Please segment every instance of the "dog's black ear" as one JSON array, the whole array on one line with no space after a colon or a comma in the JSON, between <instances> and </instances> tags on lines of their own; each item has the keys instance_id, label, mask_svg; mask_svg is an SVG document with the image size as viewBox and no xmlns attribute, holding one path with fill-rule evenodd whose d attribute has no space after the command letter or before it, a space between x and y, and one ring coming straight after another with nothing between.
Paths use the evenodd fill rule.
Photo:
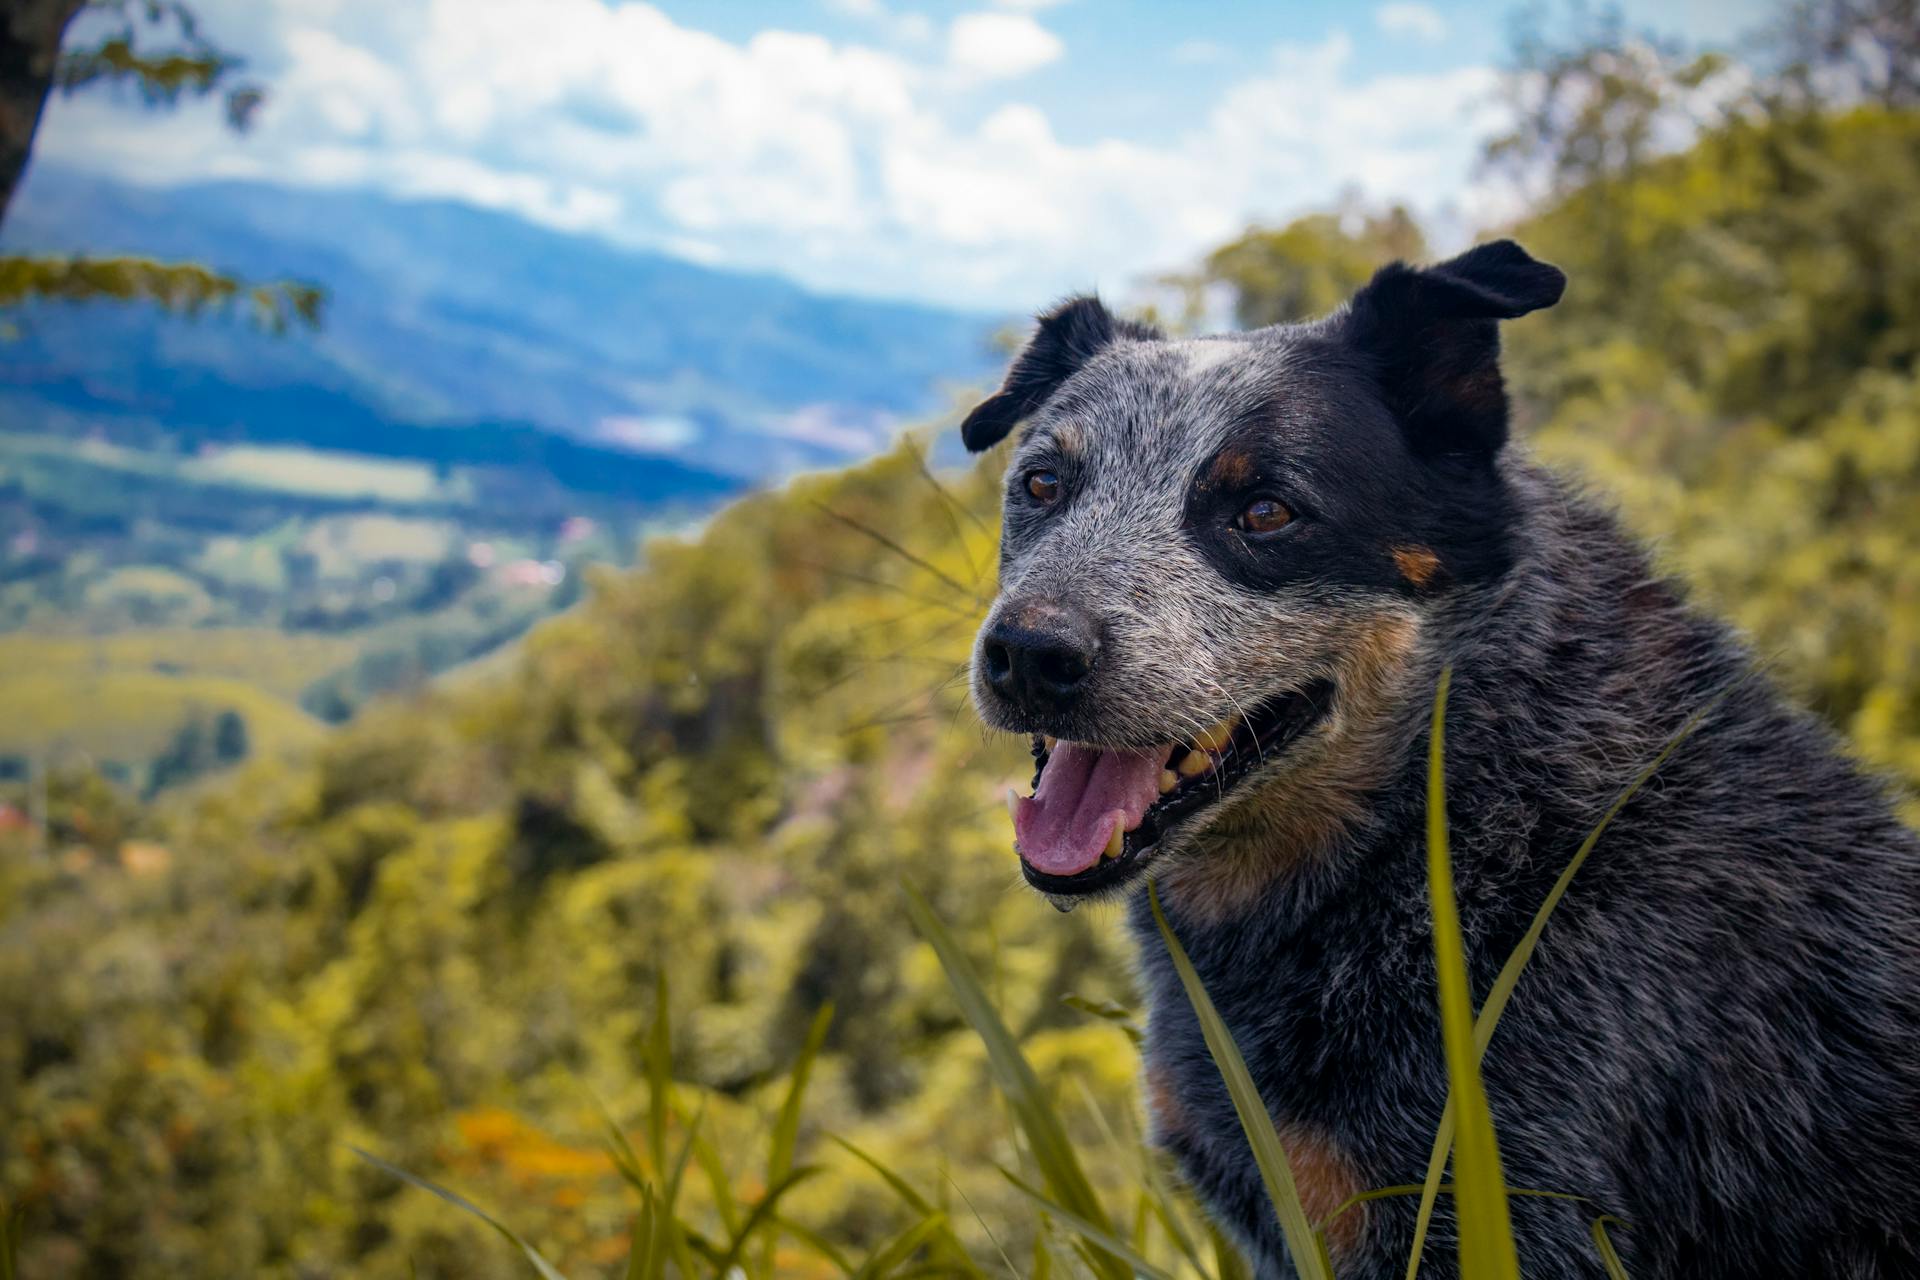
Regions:
<instances>
[{"instance_id":1,"label":"dog's black ear","mask_svg":"<svg viewBox=\"0 0 1920 1280\"><path fill-rule=\"evenodd\" d=\"M1347 341L1373 358L1387 403L1403 426L1417 455L1493 454L1507 439L1508 403L1500 368L1497 322L1553 305L1561 297L1567 278L1558 268L1538 261L1510 239L1479 246L1447 262L1419 270L1398 262L1381 269L1353 299L1340 324Z\"/></svg>"},{"instance_id":2,"label":"dog's black ear","mask_svg":"<svg viewBox=\"0 0 1920 1280\"><path fill-rule=\"evenodd\" d=\"M1039 317L1036 332L1014 361L1000 390L976 407L961 424L962 440L970 452L979 452L997 443L1055 392L1062 383L1116 338L1154 339L1162 336L1151 327L1113 317L1096 297L1078 296L1063 302Z\"/></svg>"}]
</instances>

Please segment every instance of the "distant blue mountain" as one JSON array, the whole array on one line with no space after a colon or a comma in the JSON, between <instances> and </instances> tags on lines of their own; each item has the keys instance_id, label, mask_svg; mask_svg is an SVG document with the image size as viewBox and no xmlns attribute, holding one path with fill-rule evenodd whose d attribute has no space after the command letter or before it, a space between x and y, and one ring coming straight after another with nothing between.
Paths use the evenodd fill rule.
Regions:
<instances>
[{"instance_id":1,"label":"distant blue mountain","mask_svg":"<svg viewBox=\"0 0 1920 1280\"><path fill-rule=\"evenodd\" d=\"M560 470L590 488L615 482L650 456L745 481L858 457L885 442L895 424L943 407L942 383L986 380L996 359L988 345L996 318L910 305L816 295L777 277L726 272L566 234L464 205L236 182L149 190L36 164L0 231L0 252L124 253L199 262L252 281L298 278L328 289L324 328L275 338L232 316L184 320L141 306L41 304L16 317L17 338L0 346L0 423L23 427L39 407L95 423L137 424L179 439L277 442L451 461L508 461Z\"/></svg>"}]
</instances>

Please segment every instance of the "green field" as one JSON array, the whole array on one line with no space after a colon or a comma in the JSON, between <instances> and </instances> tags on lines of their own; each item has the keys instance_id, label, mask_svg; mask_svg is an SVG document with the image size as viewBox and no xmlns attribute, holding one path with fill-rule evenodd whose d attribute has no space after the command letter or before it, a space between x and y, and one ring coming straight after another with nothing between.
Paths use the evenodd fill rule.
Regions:
<instances>
[{"instance_id":1,"label":"green field","mask_svg":"<svg viewBox=\"0 0 1920 1280\"><path fill-rule=\"evenodd\" d=\"M365 499L392 503L460 505L472 499L472 486L456 475L442 482L428 463L370 458L302 448L241 445L178 453L132 448L99 440L17 431L0 431L0 480L78 466L149 479L215 487L233 487L337 499Z\"/></svg>"},{"instance_id":2,"label":"green field","mask_svg":"<svg viewBox=\"0 0 1920 1280\"><path fill-rule=\"evenodd\" d=\"M244 720L247 745L255 753L309 741L374 695L417 687L450 668L473 661L576 597L585 564L630 560L642 520L639 511L540 511L510 502L500 514L473 505L474 485L462 474L425 464L284 447L188 447L176 439L114 444L77 419L61 422L62 432L0 431L0 776L18 776L32 759L89 758L122 778L151 785L156 759L226 712Z\"/></svg>"},{"instance_id":3,"label":"green field","mask_svg":"<svg viewBox=\"0 0 1920 1280\"><path fill-rule=\"evenodd\" d=\"M244 717L257 753L311 743L323 726L299 707L297 697L309 683L353 658L359 642L344 636L292 635L256 627L202 630L170 629L99 636L35 633L0 634L0 756L78 750L105 761L146 759L163 749L184 720L229 709Z\"/></svg>"}]
</instances>

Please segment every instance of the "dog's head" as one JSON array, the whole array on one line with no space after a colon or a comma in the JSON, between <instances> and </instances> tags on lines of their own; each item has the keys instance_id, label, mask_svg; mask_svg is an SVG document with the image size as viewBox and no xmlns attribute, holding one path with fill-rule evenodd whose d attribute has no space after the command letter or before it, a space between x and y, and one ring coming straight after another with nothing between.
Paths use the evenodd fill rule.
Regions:
<instances>
[{"instance_id":1,"label":"dog's head","mask_svg":"<svg viewBox=\"0 0 1920 1280\"><path fill-rule=\"evenodd\" d=\"M1058 900L1124 885L1160 856L1180 852L1182 863L1216 857L1227 836L1264 830L1279 838L1331 804L1324 784L1365 753L1367 735L1417 691L1405 679L1426 609L1452 589L1499 575L1506 565L1508 497L1494 462L1507 437L1507 400L1499 367L1496 323L1557 302L1565 277L1510 242L1493 242L1431 269L1387 266L1341 311L1315 323L1182 341L1112 317L1095 298L1075 298L1045 315L999 392L973 410L961 428L966 445L978 452L1027 422L1007 469L999 596L975 645L973 697L988 725L1035 736L1036 795L1012 798L1017 843L1027 880Z\"/></svg>"}]
</instances>

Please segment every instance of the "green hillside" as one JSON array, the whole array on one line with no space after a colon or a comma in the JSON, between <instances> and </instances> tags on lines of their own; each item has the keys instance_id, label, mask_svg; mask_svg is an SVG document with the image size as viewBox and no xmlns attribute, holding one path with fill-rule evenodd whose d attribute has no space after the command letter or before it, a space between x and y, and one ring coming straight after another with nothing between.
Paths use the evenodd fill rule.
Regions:
<instances>
[{"instance_id":1,"label":"green hillside","mask_svg":"<svg viewBox=\"0 0 1920 1280\"><path fill-rule=\"evenodd\" d=\"M836 1009L798 1134L799 1160L821 1168L780 1202L779 1273L832 1275L914 1220L876 1174L828 1137L846 1137L934 1199L981 1268L1038 1273L1071 1255L995 1168L1025 1157L932 953L909 924L898 883L914 884L961 939L1085 1149L1101 1195L1160 1264L1191 1274L1166 1226L1141 1208L1134 1061L1125 1023L1082 1010L1133 1003L1129 962L1110 914L1058 915L1017 886L1001 795L1027 768L1022 745L985 736L967 710L963 662L993 579L998 462L935 478L912 443L870 463L738 502L691 540L653 543L642 571L604 574L578 608L535 629L510 664L407 702L380 704L296 762L262 760L204 791L137 812L81 774L51 780L52 855L30 856L25 831L0 837L0 1104L0 1193L26 1206L21 1274L502 1277L528 1274L524 1259L469 1218L358 1160L355 1144L490 1205L572 1277L621 1274L635 1202L602 1149L597 1097L630 1130L647 1108L646 1047L661 979L672 1000L672 1074L720 1164L689 1181L681 1212L713 1235L766 1189L764 1153L792 1064L822 1003ZM1564 307L1516 327L1510 365L1533 446L1615 496L1707 606L1725 612L1920 810L1920 331L1920 114L1867 110L1724 126L1691 151L1570 189L1517 233L1574 280ZM1333 218L1250 236L1200 269L1242 289L1243 311L1286 317L1292 282L1366 269L1386 241Z\"/></svg>"}]
</instances>

